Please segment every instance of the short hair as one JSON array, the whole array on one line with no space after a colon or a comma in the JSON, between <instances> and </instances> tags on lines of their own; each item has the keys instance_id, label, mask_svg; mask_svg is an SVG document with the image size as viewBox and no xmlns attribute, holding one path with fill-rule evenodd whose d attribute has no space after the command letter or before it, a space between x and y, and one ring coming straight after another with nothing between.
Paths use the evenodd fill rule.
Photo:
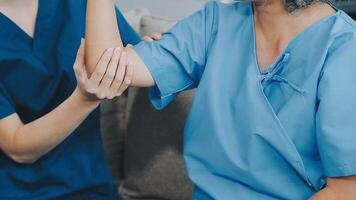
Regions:
<instances>
[{"instance_id":1,"label":"short hair","mask_svg":"<svg viewBox=\"0 0 356 200\"><path fill-rule=\"evenodd\" d=\"M308 7L309 6L315 3L320 2L327 3L331 3L338 0L283 0L285 5L286 10L290 13L299 9ZM252 2L256 1L261 2L261 0L224 0L225 2L229 2L233 1L238 2ZM262 2L265 1L269 1L267 0L262 0Z\"/></svg>"},{"instance_id":2,"label":"short hair","mask_svg":"<svg viewBox=\"0 0 356 200\"><path fill-rule=\"evenodd\" d=\"M284 0L286 8L289 11L287 12L292 12L301 8L305 8L313 4L313 3L322 2L326 3L330 3L333 1L331 0Z\"/></svg>"}]
</instances>

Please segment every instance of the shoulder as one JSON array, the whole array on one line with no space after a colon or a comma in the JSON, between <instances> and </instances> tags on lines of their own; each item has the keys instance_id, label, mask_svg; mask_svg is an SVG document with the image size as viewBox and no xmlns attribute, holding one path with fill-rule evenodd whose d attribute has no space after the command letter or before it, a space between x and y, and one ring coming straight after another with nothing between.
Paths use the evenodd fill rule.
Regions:
<instances>
[{"instance_id":1,"label":"shoulder","mask_svg":"<svg viewBox=\"0 0 356 200\"><path fill-rule=\"evenodd\" d=\"M246 21L252 14L252 8L251 3L244 3L238 2L226 3L219 1L211 1L206 3L203 9L195 14L204 16L205 23L209 29L212 33L217 32L221 29L232 30L234 29L242 23Z\"/></svg>"},{"instance_id":2,"label":"shoulder","mask_svg":"<svg viewBox=\"0 0 356 200\"><path fill-rule=\"evenodd\" d=\"M356 22L350 17L342 11L338 11L332 22L332 26L329 32L329 36L327 50L327 56L325 62L329 62L333 60L344 59L355 59L356 43Z\"/></svg>"},{"instance_id":3,"label":"shoulder","mask_svg":"<svg viewBox=\"0 0 356 200\"><path fill-rule=\"evenodd\" d=\"M336 16L334 22L333 27L330 33L331 33L330 36L331 40L330 41L330 45L328 49L328 54L332 53L336 51L346 51L346 49L351 48L356 49L356 23L352 18L342 11L339 11Z\"/></svg>"},{"instance_id":4,"label":"shoulder","mask_svg":"<svg viewBox=\"0 0 356 200\"><path fill-rule=\"evenodd\" d=\"M217 14L222 17L233 16L231 15L240 16L247 16L252 14L252 8L251 3L245 2L234 2L236 1L229 2L215 1L211 1L205 4L204 10L212 14Z\"/></svg>"},{"instance_id":5,"label":"shoulder","mask_svg":"<svg viewBox=\"0 0 356 200\"><path fill-rule=\"evenodd\" d=\"M323 72L328 71L335 72L339 71L340 72L356 72L356 22L344 12L340 12L340 13L335 20L331 34L330 39L331 37L329 48L328 46L326 58L324 63Z\"/></svg>"}]
</instances>

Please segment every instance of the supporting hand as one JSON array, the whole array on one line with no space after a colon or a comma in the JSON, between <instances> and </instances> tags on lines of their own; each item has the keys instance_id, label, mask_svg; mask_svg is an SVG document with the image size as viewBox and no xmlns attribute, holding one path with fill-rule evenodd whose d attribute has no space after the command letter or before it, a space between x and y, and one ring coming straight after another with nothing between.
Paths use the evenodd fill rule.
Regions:
<instances>
[{"instance_id":1,"label":"supporting hand","mask_svg":"<svg viewBox=\"0 0 356 200\"><path fill-rule=\"evenodd\" d=\"M120 48L111 48L107 49L101 57L93 73L89 76L85 66L84 61L85 45L83 40L81 46L78 52L76 61L74 65L74 69L76 76L78 84L76 91L81 97L82 100L86 102L100 103L101 100L108 99L112 99L116 97L121 95L127 88L130 84L132 79L133 69L132 64L128 64L127 53Z\"/></svg>"}]
</instances>

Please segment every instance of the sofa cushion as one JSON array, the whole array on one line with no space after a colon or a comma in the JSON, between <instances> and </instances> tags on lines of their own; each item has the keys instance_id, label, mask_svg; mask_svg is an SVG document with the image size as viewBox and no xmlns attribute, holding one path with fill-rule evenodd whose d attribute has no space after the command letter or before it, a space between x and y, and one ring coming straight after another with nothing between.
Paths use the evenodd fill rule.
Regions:
<instances>
[{"instance_id":1,"label":"sofa cushion","mask_svg":"<svg viewBox=\"0 0 356 200\"><path fill-rule=\"evenodd\" d=\"M140 89L130 88L127 107L127 129L125 141L124 160L124 178L120 187L120 193L123 199L167 199L174 200L191 199L193 187L186 173L182 154L183 144L183 133L184 125L191 103L193 92L184 93L177 98L168 108L163 111L156 111L148 100L148 93L147 89ZM148 35L154 32L164 32L169 30L176 22L170 21L144 14L141 19L139 29L141 35ZM131 17L128 17L129 22Z\"/></svg>"},{"instance_id":2,"label":"sofa cushion","mask_svg":"<svg viewBox=\"0 0 356 200\"><path fill-rule=\"evenodd\" d=\"M120 193L123 199L131 200L136 199L163 199L178 200L191 199L193 187L188 178L185 168L182 154L183 144L183 132L185 120L190 107L193 92L187 92L179 96L172 104L162 111L156 111L148 100L148 94L147 89L130 89L129 94L129 110L126 140L125 139L124 174L124 179L120 188Z\"/></svg>"},{"instance_id":3,"label":"sofa cushion","mask_svg":"<svg viewBox=\"0 0 356 200\"><path fill-rule=\"evenodd\" d=\"M125 95L121 97L111 101L104 101L101 105L101 130L103 140L106 158L110 172L111 172L114 179L116 186L122 181L124 171L123 167L124 161L124 147L126 128L126 111L127 97Z\"/></svg>"}]
</instances>

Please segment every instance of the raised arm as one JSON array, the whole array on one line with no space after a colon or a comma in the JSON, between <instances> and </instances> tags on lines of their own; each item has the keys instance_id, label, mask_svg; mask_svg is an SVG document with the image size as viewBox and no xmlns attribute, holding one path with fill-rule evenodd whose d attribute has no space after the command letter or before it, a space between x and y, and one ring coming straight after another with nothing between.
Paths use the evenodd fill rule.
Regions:
<instances>
[{"instance_id":1,"label":"raised arm","mask_svg":"<svg viewBox=\"0 0 356 200\"><path fill-rule=\"evenodd\" d=\"M101 56L105 50L111 47L123 47L120 36L116 17L114 1L112 0L87 0L86 30L85 36L86 38L86 51L85 56L86 65L87 69L90 74L94 71L95 67Z\"/></svg>"},{"instance_id":2,"label":"raised arm","mask_svg":"<svg viewBox=\"0 0 356 200\"><path fill-rule=\"evenodd\" d=\"M115 12L115 6L113 0L87 0L87 8L86 31L86 64L89 72L92 72L95 65L105 50L111 47L119 47L123 48L123 44L119 33L119 29ZM153 79L145 64L135 52L132 48L126 48L129 60L135 68L131 86L144 87L149 87L154 85ZM125 71L120 71L119 74L125 74ZM127 85L127 81L123 83Z\"/></svg>"}]
</instances>

